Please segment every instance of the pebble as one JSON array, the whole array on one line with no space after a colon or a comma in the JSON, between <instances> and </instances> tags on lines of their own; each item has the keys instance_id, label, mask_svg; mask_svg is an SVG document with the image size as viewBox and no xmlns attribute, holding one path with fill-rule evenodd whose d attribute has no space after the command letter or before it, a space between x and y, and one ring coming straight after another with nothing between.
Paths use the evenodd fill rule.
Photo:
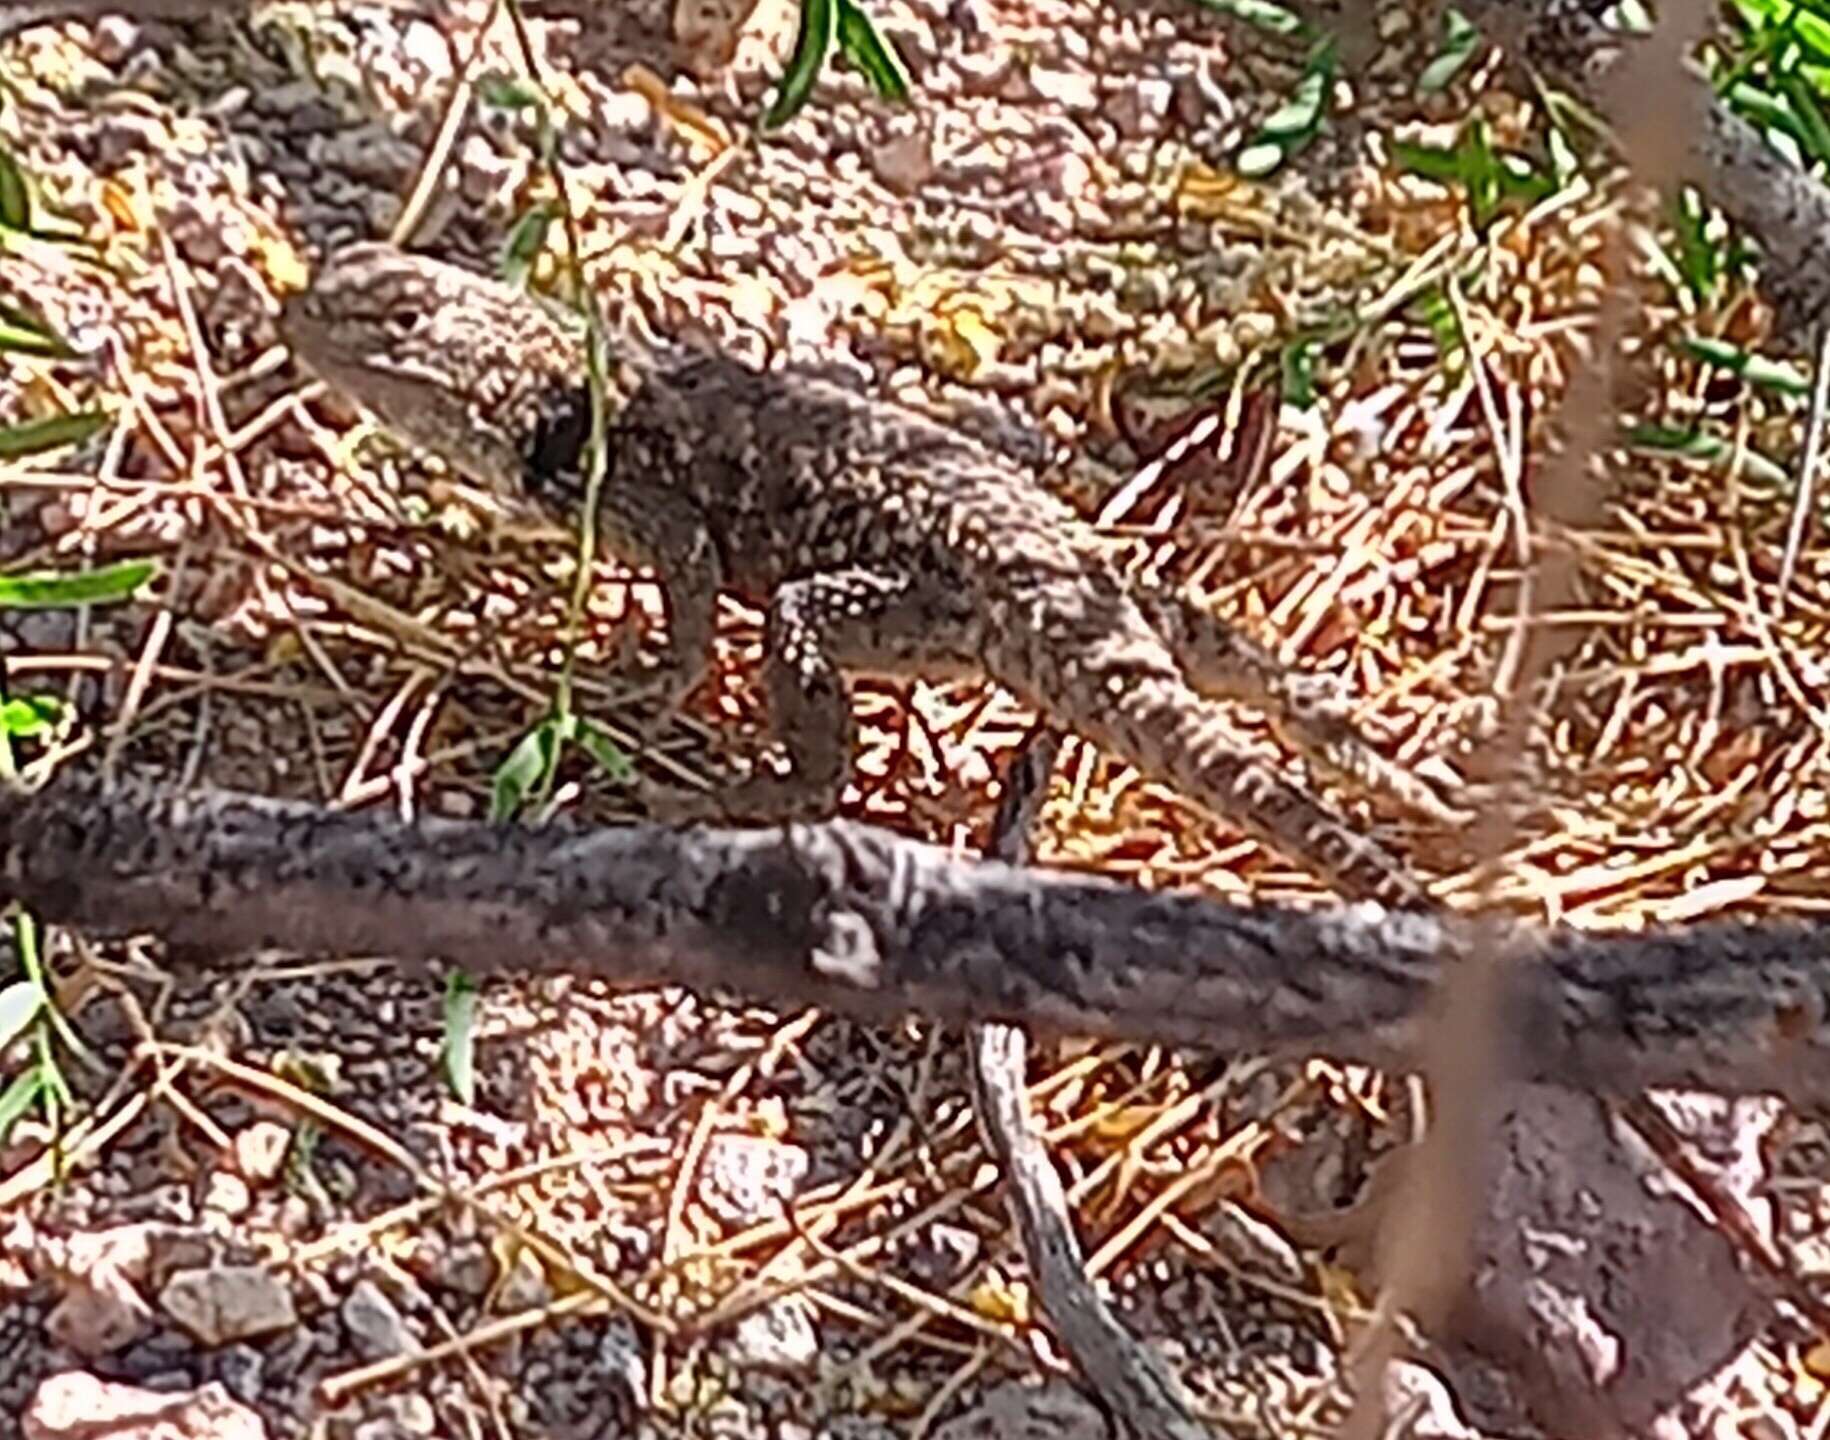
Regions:
<instances>
[{"instance_id":1,"label":"pebble","mask_svg":"<svg viewBox=\"0 0 1830 1440\"><path fill-rule=\"evenodd\" d=\"M267 1431L259 1415L229 1395L222 1385L213 1383L183 1394L114 1382L80 1371L68 1371L50 1376L38 1387L21 1419L25 1440L91 1440L104 1435L110 1440L266 1440Z\"/></svg>"},{"instance_id":2,"label":"pebble","mask_svg":"<svg viewBox=\"0 0 1830 1440\"><path fill-rule=\"evenodd\" d=\"M340 1307L340 1317L357 1350L366 1360L377 1360L417 1351L422 1348L393 1302L377 1284L366 1279L357 1283Z\"/></svg>"},{"instance_id":3,"label":"pebble","mask_svg":"<svg viewBox=\"0 0 1830 1440\"><path fill-rule=\"evenodd\" d=\"M753 1312L737 1323L732 1338L734 1355L740 1362L776 1370L798 1371L810 1368L819 1353L819 1337L814 1323L812 1305L803 1296L789 1295Z\"/></svg>"},{"instance_id":4,"label":"pebble","mask_svg":"<svg viewBox=\"0 0 1830 1440\"><path fill-rule=\"evenodd\" d=\"M160 1307L206 1348L254 1338L291 1327L296 1321L291 1295L283 1281L263 1266L227 1265L206 1269L183 1270L173 1275L159 1296Z\"/></svg>"},{"instance_id":5,"label":"pebble","mask_svg":"<svg viewBox=\"0 0 1830 1440\"><path fill-rule=\"evenodd\" d=\"M274 1120L258 1120L237 1131L232 1141L233 1158L238 1171L247 1180L258 1183L270 1182L278 1178L292 1140L292 1131L286 1126Z\"/></svg>"},{"instance_id":6,"label":"pebble","mask_svg":"<svg viewBox=\"0 0 1830 1440\"><path fill-rule=\"evenodd\" d=\"M214 1170L208 1177L202 1202L203 1209L231 1218L245 1214L251 1206L252 1198L249 1186L241 1176L225 1170Z\"/></svg>"}]
</instances>

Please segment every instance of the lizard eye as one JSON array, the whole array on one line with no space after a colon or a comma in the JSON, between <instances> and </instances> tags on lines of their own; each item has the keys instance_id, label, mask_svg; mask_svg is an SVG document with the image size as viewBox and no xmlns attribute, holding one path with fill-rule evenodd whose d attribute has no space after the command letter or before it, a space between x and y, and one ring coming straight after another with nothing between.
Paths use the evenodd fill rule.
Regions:
<instances>
[{"instance_id":1,"label":"lizard eye","mask_svg":"<svg viewBox=\"0 0 1830 1440\"><path fill-rule=\"evenodd\" d=\"M542 402L525 459L524 474L529 493L543 498L575 492L582 478L584 452L589 438L591 414L589 390L582 386L571 386L549 392Z\"/></svg>"}]
</instances>

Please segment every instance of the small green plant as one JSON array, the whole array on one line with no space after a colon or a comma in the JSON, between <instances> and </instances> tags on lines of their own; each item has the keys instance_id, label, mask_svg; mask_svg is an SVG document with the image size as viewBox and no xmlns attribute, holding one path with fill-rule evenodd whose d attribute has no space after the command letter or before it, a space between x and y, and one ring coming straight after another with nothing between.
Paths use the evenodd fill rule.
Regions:
<instances>
[{"instance_id":1,"label":"small green plant","mask_svg":"<svg viewBox=\"0 0 1830 1440\"><path fill-rule=\"evenodd\" d=\"M1824 108L1830 100L1830 6L1798 0L1737 0L1729 9L1742 43L1729 49L1714 47L1708 55L1711 81L1725 104L1762 130L1770 142L1805 169L1830 168L1830 123Z\"/></svg>"},{"instance_id":2,"label":"small green plant","mask_svg":"<svg viewBox=\"0 0 1830 1440\"><path fill-rule=\"evenodd\" d=\"M1280 107L1264 120L1255 134L1241 149L1234 163L1239 173L1253 179L1269 175L1309 146L1322 131L1332 95L1337 66L1337 51L1332 37L1316 43L1291 94Z\"/></svg>"},{"instance_id":3,"label":"small green plant","mask_svg":"<svg viewBox=\"0 0 1830 1440\"><path fill-rule=\"evenodd\" d=\"M1474 116L1463 125L1453 146L1439 147L1404 141L1393 142L1393 155L1408 172L1464 191L1471 220L1477 230L1484 230L1509 202L1535 203L1556 191L1557 181L1524 155L1494 148L1485 120Z\"/></svg>"},{"instance_id":4,"label":"small green plant","mask_svg":"<svg viewBox=\"0 0 1830 1440\"><path fill-rule=\"evenodd\" d=\"M42 1107L55 1134L74 1099L58 1061L59 1045L88 1062L94 1060L53 1004L41 957L38 926L32 914L17 909L11 918L20 978L0 986L0 1057L30 1031L32 1059L0 1091L0 1142L35 1105ZM128 561L76 573L0 575L0 609L46 609L115 603L132 597L154 576L151 561ZM82 229L42 204L37 181L6 151L0 148L0 250L17 250L48 241L82 240ZM11 695L0 654L0 784L15 784L18 777L18 745L50 743L76 721L62 698L48 694ZM0 461L12 461L83 443L109 423L106 412L88 409L0 427ZM16 294L0 297L0 352L42 359L68 359L77 353L30 302Z\"/></svg>"},{"instance_id":5,"label":"small green plant","mask_svg":"<svg viewBox=\"0 0 1830 1440\"><path fill-rule=\"evenodd\" d=\"M895 47L881 36L872 20L856 0L801 0L797 40L774 99L761 122L765 131L777 129L789 122L805 105L836 44L841 57L864 77L881 97L895 101L907 100L910 84L908 72Z\"/></svg>"},{"instance_id":6,"label":"small green plant","mask_svg":"<svg viewBox=\"0 0 1830 1440\"><path fill-rule=\"evenodd\" d=\"M1643 454L1711 467L1737 467L1740 474L1752 480L1784 488L1792 486L1792 478L1785 468L1760 452L1745 447L1738 449L1732 440L1699 428L1681 428L1643 423L1628 429L1624 438L1629 447Z\"/></svg>"},{"instance_id":7,"label":"small green plant","mask_svg":"<svg viewBox=\"0 0 1830 1440\"><path fill-rule=\"evenodd\" d=\"M1203 8L1241 20L1267 32L1288 38L1313 34L1309 26L1299 15L1284 6L1265 0L1194 0Z\"/></svg>"},{"instance_id":8,"label":"small green plant","mask_svg":"<svg viewBox=\"0 0 1830 1440\"><path fill-rule=\"evenodd\" d=\"M30 1028L33 1032L31 1061L0 1092L0 1142L35 1103L42 1107L54 1131L60 1130L62 1117L72 1106L71 1092L58 1061L58 1043L84 1059L89 1054L54 1006L41 959L38 925L32 915L22 910L13 916L13 939L22 977L0 988L0 1056ZM0 576L0 608L59 608L120 602L131 598L155 575L151 561L130 561L77 573ZM43 742L70 721L67 708L58 697L46 695L11 696L0 682L0 779L12 784L18 776L16 745L23 741Z\"/></svg>"},{"instance_id":9,"label":"small green plant","mask_svg":"<svg viewBox=\"0 0 1830 1440\"><path fill-rule=\"evenodd\" d=\"M1680 347L1693 358L1709 366L1726 371L1752 386L1774 390L1783 394L1801 396L1810 393L1811 380L1796 367L1755 354L1731 343L1710 337L1688 336L1680 339Z\"/></svg>"},{"instance_id":10,"label":"small green plant","mask_svg":"<svg viewBox=\"0 0 1830 1440\"><path fill-rule=\"evenodd\" d=\"M1480 37L1477 28L1458 10L1451 6L1443 16L1445 34L1444 45L1419 76L1416 87L1420 95L1435 94L1445 89L1477 53Z\"/></svg>"},{"instance_id":11,"label":"small green plant","mask_svg":"<svg viewBox=\"0 0 1830 1440\"><path fill-rule=\"evenodd\" d=\"M550 796L567 746L577 745L597 766L620 781L633 775L628 758L600 726L575 712L572 678L595 552L598 499L605 473L609 339L595 299L584 280L577 221L568 204L551 107L542 91L536 57L523 50L524 76L491 78L479 91L487 102L506 108L531 109L535 114L538 149L557 198L530 208L511 228L499 269L507 283L524 287L536 261L556 235L564 244L563 276L586 329L591 422L584 457L586 480L578 521L576 573L568 610L564 658L547 713L521 737L491 775L490 820L505 823ZM821 64L836 36L845 55L884 89L875 72L895 57L860 11L848 1L805 0L801 40L782 90L798 87L802 104L813 78L794 78L809 43L809 7L826 6L811 22ZM441 1062L450 1089L466 1105L474 1101L477 987L473 977L459 970L447 982Z\"/></svg>"}]
</instances>

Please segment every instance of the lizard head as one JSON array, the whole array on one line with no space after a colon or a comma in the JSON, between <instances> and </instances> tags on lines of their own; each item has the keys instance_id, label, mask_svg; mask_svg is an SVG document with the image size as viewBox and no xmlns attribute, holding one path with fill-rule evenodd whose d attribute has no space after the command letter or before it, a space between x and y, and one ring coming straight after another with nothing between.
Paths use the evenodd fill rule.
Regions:
<instances>
[{"instance_id":1,"label":"lizard head","mask_svg":"<svg viewBox=\"0 0 1830 1440\"><path fill-rule=\"evenodd\" d=\"M549 469L582 450L589 417L584 334L553 309L501 283L379 243L347 247L319 271L311 286L286 302L279 328L297 357L324 381L370 412L399 439L423 448L498 495L526 501L529 472Z\"/></svg>"}]
</instances>

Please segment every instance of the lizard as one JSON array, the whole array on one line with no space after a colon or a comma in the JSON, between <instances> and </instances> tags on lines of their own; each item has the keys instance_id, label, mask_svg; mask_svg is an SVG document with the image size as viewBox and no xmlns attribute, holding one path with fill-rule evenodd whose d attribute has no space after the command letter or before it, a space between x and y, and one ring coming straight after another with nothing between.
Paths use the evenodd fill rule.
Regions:
<instances>
[{"instance_id":1,"label":"lizard","mask_svg":"<svg viewBox=\"0 0 1830 1440\"><path fill-rule=\"evenodd\" d=\"M1251 749L1225 706L1252 705L1315 767L1369 787L1445 827L1469 822L1422 778L1379 753L1350 722L1344 685L1331 677L1290 667L1180 589L1122 578L1087 521L1016 462L929 417L811 373L759 369L714 349L668 339L618 318L605 365L606 466L595 524L616 557L653 570L663 585L667 648L651 682L668 714L709 672L718 594L729 592L765 610L764 698L788 773L762 768L707 796L651 787L644 793L656 818L773 821L834 813L851 776L855 734L849 675L988 676L1024 702L1322 877L1345 897L1416 909L1430 905L1420 877L1318 794ZM429 452L492 493L574 515L585 492L591 413L586 331L577 318L519 288L377 242L340 249L281 307L280 332L298 360L402 440Z\"/></svg>"}]
</instances>

